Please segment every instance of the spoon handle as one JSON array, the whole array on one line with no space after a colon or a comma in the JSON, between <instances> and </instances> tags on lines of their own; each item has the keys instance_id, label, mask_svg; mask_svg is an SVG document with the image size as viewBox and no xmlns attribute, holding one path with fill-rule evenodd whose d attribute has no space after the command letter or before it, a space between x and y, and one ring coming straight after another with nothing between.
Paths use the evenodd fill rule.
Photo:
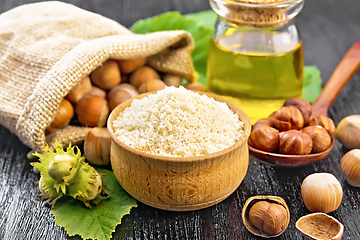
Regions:
<instances>
[{"instance_id":1,"label":"spoon handle","mask_svg":"<svg viewBox=\"0 0 360 240\"><path fill-rule=\"evenodd\" d=\"M327 116L328 109L330 108L338 95L342 89L352 77L356 73L360 66L360 38L350 48L343 57L335 69L325 86L322 92L313 105L313 110L312 117L323 115Z\"/></svg>"}]
</instances>

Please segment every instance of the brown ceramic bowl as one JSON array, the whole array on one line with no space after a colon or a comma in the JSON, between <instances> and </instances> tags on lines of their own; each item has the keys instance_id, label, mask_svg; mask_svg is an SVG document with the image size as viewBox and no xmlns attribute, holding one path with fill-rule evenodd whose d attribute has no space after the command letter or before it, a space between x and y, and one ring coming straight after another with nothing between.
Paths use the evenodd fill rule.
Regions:
<instances>
[{"instance_id":1,"label":"brown ceramic bowl","mask_svg":"<svg viewBox=\"0 0 360 240\"><path fill-rule=\"evenodd\" d=\"M250 123L245 113L234 104L222 98L212 94L197 92L200 94L205 94L220 102L225 102L233 112L237 113L241 121L244 122L245 132L243 137L233 145L221 151L209 154L191 157L173 157L156 155L143 152L135 149L123 143L115 136L112 124L119 114L122 111L130 105L133 99L138 99L153 93L143 94L124 102L115 108L109 116L107 126L112 139L111 148L111 163L114 174L124 190L140 202L159 209L178 211L187 211L205 208L220 202L226 198L237 189L245 176L248 168L249 154L247 139L250 133L251 127Z\"/></svg>"}]
</instances>

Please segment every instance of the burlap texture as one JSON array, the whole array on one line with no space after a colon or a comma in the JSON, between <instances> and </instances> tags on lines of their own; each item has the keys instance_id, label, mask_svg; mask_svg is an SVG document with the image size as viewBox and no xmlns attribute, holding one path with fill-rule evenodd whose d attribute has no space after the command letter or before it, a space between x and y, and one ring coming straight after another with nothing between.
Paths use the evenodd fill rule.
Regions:
<instances>
[{"instance_id":1,"label":"burlap texture","mask_svg":"<svg viewBox=\"0 0 360 240\"><path fill-rule=\"evenodd\" d=\"M191 54L194 44L190 34L184 31L169 31L140 35L134 34L118 23L99 15L62 2L44 2L20 6L0 15L0 123L17 135L24 144L39 152L43 152L45 142L51 145L56 139L64 146L70 143L79 144L83 139L90 128L70 126L49 135L45 137L45 130L50 124L56 113L60 102L82 77L89 74L109 58L116 59L126 59L142 57L149 57L149 64L160 71L182 75L190 81L196 81L196 75L191 58Z\"/></svg>"}]
</instances>

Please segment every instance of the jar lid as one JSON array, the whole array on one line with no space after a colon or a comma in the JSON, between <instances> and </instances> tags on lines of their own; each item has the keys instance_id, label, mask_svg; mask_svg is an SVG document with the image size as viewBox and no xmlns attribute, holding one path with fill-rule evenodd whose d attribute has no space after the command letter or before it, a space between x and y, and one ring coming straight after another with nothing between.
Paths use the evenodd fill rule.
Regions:
<instances>
[{"instance_id":1,"label":"jar lid","mask_svg":"<svg viewBox=\"0 0 360 240\"><path fill-rule=\"evenodd\" d=\"M303 6L303 0L229 0L210 0L210 4L213 9L218 14L223 17L229 22L240 26L244 26L261 28L274 27L278 27L282 26L286 24L295 16L300 12Z\"/></svg>"},{"instance_id":2,"label":"jar lid","mask_svg":"<svg viewBox=\"0 0 360 240\"><path fill-rule=\"evenodd\" d=\"M276 3L289 2L289 0L234 0L234 2L239 2L253 4L267 4Z\"/></svg>"}]
</instances>

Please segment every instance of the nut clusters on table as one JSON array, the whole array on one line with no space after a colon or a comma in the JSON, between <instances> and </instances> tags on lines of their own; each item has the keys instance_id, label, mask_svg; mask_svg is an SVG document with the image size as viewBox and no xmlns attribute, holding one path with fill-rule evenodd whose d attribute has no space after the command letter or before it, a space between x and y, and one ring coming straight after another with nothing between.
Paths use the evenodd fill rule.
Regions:
<instances>
[{"instance_id":1,"label":"nut clusters on table","mask_svg":"<svg viewBox=\"0 0 360 240\"><path fill-rule=\"evenodd\" d=\"M345 227L336 219L326 214L337 210L342 202L343 194L342 186L335 176L329 173L314 173L305 178L301 185L301 197L305 206L311 213L301 217L296 222L295 226L302 234L307 239L341 239ZM255 235L267 238L276 237L284 233L289 224L290 218L290 211L284 199L278 196L254 196L247 199L243 207L242 214L242 219L245 226L249 231Z\"/></svg>"},{"instance_id":2,"label":"nut clusters on table","mask_svg":"<svg viewBox=\"0 0 360 240\"><path fill-rule=\"evenodd\" d=\"M305 100L298 98L291 98L286 101L282 107L267 118L261 119L254 124L253 129L248 141L249 145L259 150L267 152L274 152L291 155L304 155L312 153L318 153L324 151L330 147L332 139L335 134L335 125L332 119L325 116L321 116L310 118L312 113L312 105Z\"/></svg>"},{"instance_id":3,"label":"nut clusters on table","mask_svg":"<svg viewBox=\"0 0 360 240\"><path fill-rule=\"evenodd\" d=\"M340 160L340 169L347 183L354 187L360 187L360 114L345 116L336 127L331 119L324 116L320 116L310 119L312 106L302 99L289 99L280 110L272 114L269 118L259 120L255 125L249 139L249 145L265 151L278 151L282 153L292 153L309 152L310 144L312 153L324 151L335 135L341 144L349 150ZM343 197L342 185L336 177L329 173L314 173L307 176L301 184L301 200L310 213L298 219L295 226L306 239L332 239L341 240L345 227L335 218L327 214L338 209L341 204ZM256 235L268 238L278 236L284 232L287 225L282 224L286 221L285 215L280 211L275 211L280 205L275 206L276 202L269 201L282 198L274 196L256 196L248 199L243 208L243 221L246 228L251 232ZM262 204L248 204L255 199ZM284 203L285 210L290 213Z\"/></svg>"}]
</instances>

